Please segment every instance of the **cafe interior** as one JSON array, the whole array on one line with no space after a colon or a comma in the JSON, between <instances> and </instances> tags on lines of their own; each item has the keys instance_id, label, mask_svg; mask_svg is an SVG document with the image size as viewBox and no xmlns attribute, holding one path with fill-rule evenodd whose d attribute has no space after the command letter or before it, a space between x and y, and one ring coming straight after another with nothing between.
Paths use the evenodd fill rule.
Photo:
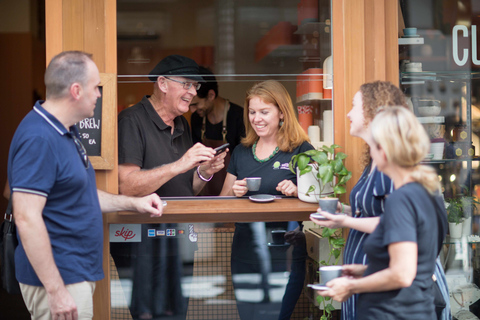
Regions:
<instances>
[{"instance_id":1,"label":"cafe interior","mask_svg":"<svg viewBox=\"0 0 480 320\"><path fill-rule=\"evenodd\" d=\"M345 166L353 174L340 201L349 204L348 195L363 171L359 160L364 146L361 140L350 136L347 115L360 84L376 80L387 80L400 87L410 107L424 126L431 139L432 148L425 162L437 169L445 199L478 198L480 181L480 61L477 48L480 19L480 3L472 0L201 0L19 0L0 2L0 70L4 71L0 87L4 106L0 109L1 133L0 182L5 182L9 146L17 125L31 109L35 101L45 99L43 75L50 59L63 50L82 50L92 54L101 74L102 97L96 106L101 112L90 122L101 124L85 136L84 143L97 145L89 155L95 169L98 188L118 194L117 115L151 93L153 86L147 75L161 59L173 54L186 56L212 71L218 83L219 95L243 107L246 91L257 82L271 79L279 81L289 93L300 124L315 148L337 144L346 155ZM309 221L309 215L318 208L317 199L275 198L269 203L253 202L249 198L219 197L168 198L164 214L161 218L144 217L131 212L117 212L104 214L104 280L98 282L94 298L95 319L319 319L326 314L331 319L340 319L340 303L320 301L316 292L306 285L320 282L318 268L323 260L331 264L342 264L342 255L329 260L333 251L322 229ZM454 319L480 319L480 213L474 205L462 212L460 236L449 231L440 255L450 292L450 307ZM232 247L236 223L242 223L261 233L261 244L249 238L242 247L245 255L251 255L254 268L233 266ZM0 319L30 319L20 296L7 294L0 288ZM298 258L293 244L275 238L277 234L296 230L299 225L306 257ZM292 299L287 289L293 283L302 287L300 297ZM346 239L349 229L339 229L332 237ZM303 277L295 278L297 265L302 269ZM7 199L0 197L1 208L7 208ZM191 113L183 115L190 122Z\"/></svg>"}]
</instances>

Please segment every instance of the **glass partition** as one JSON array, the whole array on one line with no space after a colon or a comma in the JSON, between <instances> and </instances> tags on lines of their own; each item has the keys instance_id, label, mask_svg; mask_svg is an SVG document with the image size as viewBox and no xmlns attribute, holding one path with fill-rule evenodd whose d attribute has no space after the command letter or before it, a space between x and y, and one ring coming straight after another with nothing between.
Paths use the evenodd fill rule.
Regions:
<instances>
[{"instance_id":1,"label":"glass partition","mask_svg":"<svg viewBox=\"0 0 480 320\"><path fill-rule=\"evenodd\" d=\"M478 36L477 27L479 20L480 7L476 1L421 1L401 0L400 4L399 27L399 51L400 83L407 97L409 105L425 128L431 139L431 148L429 156L425 161L433 166L437 171L442 184L442 190L448 215L449 233L440 255L445 271L450 296L449 300L453 319L477 319L480 315L479 265L478 261L479 222L478 199L480 182L479 177L479 163L480 77L480 64L477 51Z\"/></svg>"},{"instance_id":2,"label":"glass partition","mask_svg":"<svg viewBox=\"0 0 480 320\"><path fill-rule=\"evenodd\" d=\"M218 84L218 95L243 108L246 91L255 83L271 79L279 81L287 90L292 99L296 115L315 147L333 143L333 105L332 100L333 78L331 34L331 0L231 0L183 1L167 0L149 1L117 0L118 64L118 112L139 103L145 95L152 95L154 83L148 79L148 74L160 60L171 54L178 54L191 58L212 72ZM305 235L297 221L240 223L191 223L183 221L175 224L131 224L110 226L112 319L279 319L280 315L292 314L291 319L319 318L320 311L316 306L312 290L306 288L306 283L318 282L318 262L307 257ZM299 237L295 244L285 242L284 233L291 231ZM192 110L183 115L191 124Z\"/></svg>"}]
</instances>

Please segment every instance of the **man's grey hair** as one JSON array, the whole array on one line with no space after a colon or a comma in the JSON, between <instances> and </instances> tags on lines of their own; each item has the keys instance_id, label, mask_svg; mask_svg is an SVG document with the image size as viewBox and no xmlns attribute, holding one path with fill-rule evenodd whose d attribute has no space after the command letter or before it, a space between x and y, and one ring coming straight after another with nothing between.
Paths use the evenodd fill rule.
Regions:
<instances>
[{"instance_id":1,"label":"man's grey hair","mask_svg":"<svg viewBox=\"0 0 480 320\"><path fill-rule=\"evenodd\" d=\"M44 79L46 88L46 95L47 99L53 99L62 98L67 95L70 86L74 83L78 83L84 86L87 82L87 64L89 60L93 62L91 54L79 51L65 51L55 56L49 64L46 70Z\"/></svg>"}]
</instances>

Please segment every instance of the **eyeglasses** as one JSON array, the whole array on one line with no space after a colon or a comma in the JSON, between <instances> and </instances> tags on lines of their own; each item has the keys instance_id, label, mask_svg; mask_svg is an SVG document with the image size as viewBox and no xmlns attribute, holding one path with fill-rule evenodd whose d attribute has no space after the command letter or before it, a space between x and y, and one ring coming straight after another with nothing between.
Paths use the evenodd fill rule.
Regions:
<instances>
[{"instance_id":1,"label":"eyeglasses","mask_svg":"<svg viewBox=\"0 0 480 320\"><path fill-rule=\"evenodd\" d=\"M192 82L181 81L167 77L164 77L167 79L178 83L183 84L183 88L186 90L188 90L193 86L198 92L199 88L200 90L201 84L198 84L200 83L195 84Z\"/></svg>"},{"instance_id":2,"label":"eyeglasses","mask_svg":"<svg viewBox=\"0 0 480 320\"><path fill-rule=\"evenodd\" d=\"M77 151L79 154L83 162L86 169L90 168L89 167L89 161L87 153L85 148L80 139L75 136L73 136L73 139L77 149Z\"/></svg>"}]
</instances>

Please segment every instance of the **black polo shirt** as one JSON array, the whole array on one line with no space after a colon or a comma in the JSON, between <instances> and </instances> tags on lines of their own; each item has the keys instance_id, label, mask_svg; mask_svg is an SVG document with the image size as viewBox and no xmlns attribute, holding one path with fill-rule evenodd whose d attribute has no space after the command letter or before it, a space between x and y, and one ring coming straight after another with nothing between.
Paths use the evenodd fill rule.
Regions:
<instances>
[{"instance_id":1,"label":"black polo shirt","mask_svg":"<svg viewBox=\"0 0 480 320\"><path fill-rule=\"evenodd\" d=\"M187 150L193 146L190 128L186 119L182 115L174 119L175 128L172 136L171 131L171 126L166 125L147 98L150 96L145 96L140 102L133 106L122 111L118 117L118 136L119 164L131 163L138 166L142 169L150 169L174 162L178 160L185 154ZM195 169L192 169L171 179L155 192L160 196L193 196L193 174Z\"/></svg>"}]
</instances>

